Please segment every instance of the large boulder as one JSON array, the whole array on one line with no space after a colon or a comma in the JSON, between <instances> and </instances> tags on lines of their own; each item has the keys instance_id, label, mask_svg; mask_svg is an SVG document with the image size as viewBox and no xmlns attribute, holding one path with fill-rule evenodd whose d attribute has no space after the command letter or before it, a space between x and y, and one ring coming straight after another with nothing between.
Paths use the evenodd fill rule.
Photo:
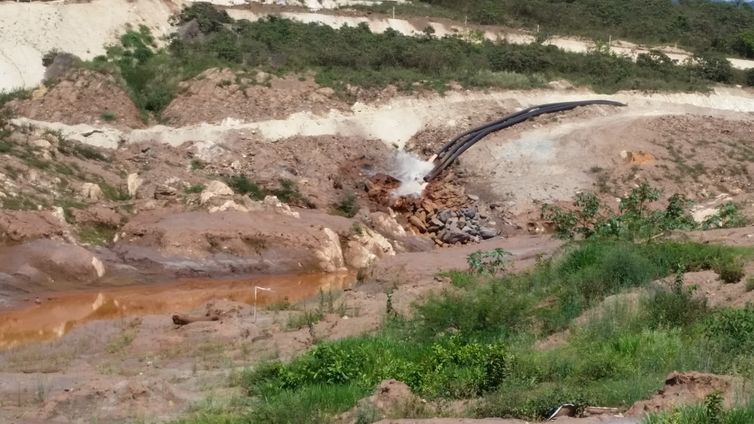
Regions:
<instances>
[{"instance_id":1,"label":"large boulder","mask_svg":"<svg viewBox=\"0 0 754 424\"><path fill-rule=\"evenodd\" d=\"M207 203L212 199L218 197L228 197L234 194L233 190L226 184L220 181L215 180L210 182L203 190L200 195L200 203L203 205Z\"/></svg>"},{"instance_id":2,"label":"large boulder","mask_svg":"<svg viewBox=\"0 0 754 424\"><path fill-rule=\"evenodd\" d=\"M80 189L80 193L83 198L87 200L94 201L101 201L104 197L103 192L101 188L98 184L94 183L84 183Z\"/></svg>"},{"instance_id":3,"label":"large boulder","mask_svg":"<svg viewBox=\"0 0 754 424\"><path fill-rule=\"evenodd\" d=\"M352 268L359 269L364 269L370 267L377 260L386 256L395 256L395 251L390 242L384 237L378 233L360 226L358 231L352 235L346 244L344 257L347 265Z\"/></svg>"}]
</instances>

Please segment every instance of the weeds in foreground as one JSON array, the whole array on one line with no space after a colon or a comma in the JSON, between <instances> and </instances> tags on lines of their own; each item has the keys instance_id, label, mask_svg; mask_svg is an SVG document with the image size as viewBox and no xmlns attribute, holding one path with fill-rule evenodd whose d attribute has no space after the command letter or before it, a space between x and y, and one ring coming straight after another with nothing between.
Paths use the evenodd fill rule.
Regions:
<instances>
[{"instance_id":1,"label":"weeds in foreground","mask_svg":"<svg viewBox=\"0 0 754 424\"><path fill-rule=\"evenodd\" d=\"M250 407L231 422L323 423L356 404L356 400L369 394L380 381L393 377L407 383L415 393L428 399L451 399L483 397L469 413L477 417L506 416L540 420L560 404L626 406L656 391L671 370L695 370L724 373L740 370L754 348L747 342L754 339L753 311L711 310L676 278L671 286L657 285L636 305L619 304L585 324L575 324L574 319L610 295L637 287L650 287L648 282L676 274L679 264L686 270L706 269L752 256L750 250L701 244L658 241L650 244L636 244L624 241L589 240L571 245L557 258L540 260L532 271L490 277L471 272L466 273L468 284L429 297L407 317L394 314L376 334L323 343L288 364L277 362L264 363L245 374L243 384L249 391ZM567 328L572 332L566 343L547 350L536 349L533 342ZM335 301L321 295L320 309L335 307Z\"/></svg>"}]
</instances>

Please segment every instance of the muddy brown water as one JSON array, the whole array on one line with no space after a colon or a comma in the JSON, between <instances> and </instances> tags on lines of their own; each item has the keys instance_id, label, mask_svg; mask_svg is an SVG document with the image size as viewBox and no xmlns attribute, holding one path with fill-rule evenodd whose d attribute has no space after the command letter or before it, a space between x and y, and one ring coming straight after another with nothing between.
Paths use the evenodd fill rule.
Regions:
<instances>
[{"instance_id":1,"label":"muddy brown water","mask_svg":"<svg viewBox=\"0 0 754 424\"><path fill-rule=\"evenodd\" d=\"M249 277L241 279L186 279L168 283L70 292L60 292L47 296L40 296L41 302L0 311L0 350L25 344L59 338L76 326L90 321L116 319L124 317L158 314L186 313L212 300L227 300L261 306L282 302L300 302L315 297L322 291L341 290L350 286L356 280L352 273L337 273L333 274L299 274ZM257 290L255 303L255 287L267 288L272 290Z\"/></svg>"}]
</instances>

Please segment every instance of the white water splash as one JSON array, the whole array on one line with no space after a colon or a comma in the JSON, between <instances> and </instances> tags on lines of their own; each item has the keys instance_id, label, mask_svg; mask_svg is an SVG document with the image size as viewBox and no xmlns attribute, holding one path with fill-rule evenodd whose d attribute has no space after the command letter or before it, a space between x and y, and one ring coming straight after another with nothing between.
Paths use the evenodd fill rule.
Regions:
<instances>
[{"instance_id":1,"label":"white water splash","mask_svg":"<svg viewBox=\"0 0 754 424\"><path fill-rule=\"evenodd\" d=\"M392 167L390 174L401 182L401 185L392 192L393 196L420 196L427 184L423 178L430 173L434 167L433 163L421 159L413 153L402 151L398 151L394 157Z\"/></svg>"}]
</instances>

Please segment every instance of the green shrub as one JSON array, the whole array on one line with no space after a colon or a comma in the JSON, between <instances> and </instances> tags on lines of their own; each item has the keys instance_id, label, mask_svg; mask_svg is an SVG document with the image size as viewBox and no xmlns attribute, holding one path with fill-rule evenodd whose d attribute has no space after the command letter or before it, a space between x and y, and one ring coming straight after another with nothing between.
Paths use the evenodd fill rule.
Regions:
<instances>
[{"instance_id":1,"label":"green shrub","mask_svg":"<svg viewBox=\"0 0 754 424\"><path fill-rule=\"evenodd\" d=\"M749 277L746 282L746 290L747 292L752 291L754 290L754 276L750 277Z\"/></svg>"},{"instance_id":2,"label":"green shrub","mask_svg":"<svg viewBox=\"0 0 754 424\"><path fill-rule=\"evenodd\" d=\"M351 218L357 214L359 210L359 206L356 197L353 193L349 192L348 191L334 207L336 213L346 217Z\"/></svg>"},{"instance_id":3,"label":"green shrub","mask_svg":"<svg viewBox=\"0 0 754 424\"><path fill-rule=\"evenodd\" d=\"M102 119L107 122L111 122L115 120L117 118L116 114L110 111L104 111L106 112L102 112L100 116L101 118Z\"/></svg>"},{"instance_id":4,"label":"green shrub","mask_svg":"<svg viewBox=\"0 0 754 424\"><path fill-rule=\"evenodd\" d=\"M735 262L723 263L716 267L715 271L719 274L720 278L723 282L727 284L731 284L738 283L745 275L743 264L737 261Z\"/></svg>"},{"instance_id":5,"label":"green shrub","mask_svg":"<svg viewBox=\"0 0 754 424\"><path fill-rule=\"evenodd\" d=\"M198 183L188 187L185 189L186 193L190 194L194 194L201 193L206 187L204 184Z\"/></svg>"},{"instance_id":6,"label":"green shrub","mask_svg":"<svg viewBox=\"0 0 754 424\"><path fill-rule=\"evenodd\" d=\"M92 160L104 162L109 161L108 157L102 153L95 147L84 144L77 141L66 139L62 135L59 135L58 151L65 155L78 157L82 159Z\"/></svg>"},{"instance_id":7,"label":"green shrub","mask_svg":"<svg viewBox=\"0 0 754 424\"><path fill-rule=\"evenodd\" d=\"M710 316L704 326L704 332L707 337L720 347L721 351L727 352L735 354L740 353L751 352L754 347L754 307L748 306L744 309L725 309L717 312Z\"/></svg>"},{"instance_id":8,"label":"green shrub","mask_svg":"<svg viewBox=\"0 0 754 424\"><path fill-rule=\"evenodd\" d=\"M190 163L191 169L193 171L204 169L206 167L206 163L203 161L199 159L192 159Z\"/></svg>"},{"instance_id":9,"label":"green shrub","mask_svg":"<svg viewBox=\"0 0 754 424\"><path fill-rule=\"evenodd\" d=\"M281 201L285 203L297 206L310 206L310 202L300 192L297 185L294 181L287 179L279 179L279 187L269 192L274 195Z\"/></svg>"},{"instance_id":10,"label":"green shrub","mask_svg":"<svg viewBox=\"0 0 754 424\"><path fill-rule=\"evenodd\" d=\"M467 262L471 271L480 274L484 274L495 275L506 270L509 264L507 258L511 254L500 248L490 251L477 251L467 256Z\"/></svg>"},{"instance_id":11,"label":"green shrub","mask_svg":"<svg viewBox=\"0 0 754 424\"><path fill-rule=\"evenodd\" d=\"M104 197L108 200L115 201L126 201L131 199L131 197L127 191L120 187L115 187L100 180L99 184L103 193Z\"/></svg>"},{"instance_id":12,"label":"green shrub","mask_svg":"<svg viewBox=\"0 0 754 424\"><path fill-rule=\"evenodd\" d=\"M264 198L266 194L262 188L250 180L244 175L235 175L225 179L228 185L236 194L247 195L253 199L260 200Z\"/></svg>"}]
</instances>

